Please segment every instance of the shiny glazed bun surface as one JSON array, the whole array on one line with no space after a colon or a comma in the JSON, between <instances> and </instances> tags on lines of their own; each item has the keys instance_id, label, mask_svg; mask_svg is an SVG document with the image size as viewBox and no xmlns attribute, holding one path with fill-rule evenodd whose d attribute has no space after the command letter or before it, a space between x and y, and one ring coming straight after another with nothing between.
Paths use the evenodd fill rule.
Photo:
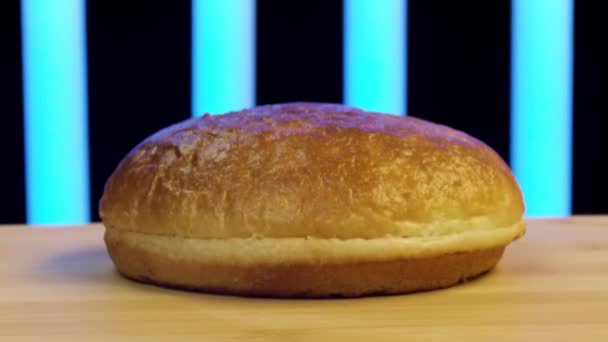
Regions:
<instances>
[{"instance_id":1,"label":"shiny glazed bun surface","mask_svg":"<svg viewBox=\"0 0 608 342\"><path fill-rule=\"evenodd\" d=\"M132 278L181 287L249 295L288 296L354 296L372 293L398 293L447 286L486 271L496 265L505 246L524 233L522 194L507 165L491 148L474 138L453 129L411 117L400 117L368 112L344 105L304 103L263 106L223 115L193 118L169 127L147 138L126 156L109 179L100 203L100 214L106 227L106 243L118 270ZM374 276L367 274L375 268L386 270ZM410 279L417 273L429 275L425 278ZM436 271L420 271L433 265Z\"/></svg>"}]
</instances>

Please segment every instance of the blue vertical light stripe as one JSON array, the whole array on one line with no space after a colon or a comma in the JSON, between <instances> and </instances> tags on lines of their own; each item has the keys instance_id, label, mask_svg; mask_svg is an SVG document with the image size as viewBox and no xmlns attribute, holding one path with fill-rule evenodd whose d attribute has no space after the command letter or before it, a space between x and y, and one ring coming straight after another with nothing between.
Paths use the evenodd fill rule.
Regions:
<instances>
[{"instance_id":1,"label":"blue vertical light stripe","mask_svg":"<svg viewBox=\"0 0 608 342\"><path fill-rule=\"evenodd\" d=\"M404 115L407 107L407 91L406 86L407 74L407 0L344 0L344 32L345 36L344 65L344 103L370 110Z\"/></svg>"},{"instance_id":2,"label":"blue vertical light stripe","mask_svg":"<svg viewBox=\"0 0 608 342\"><path fill-rule=\"evenodd\" d=\"M571 214L571 159L572 121L573 7L572 0L512 0L512 68L511 163L516 176L522 187L527 205L527 216L563 216Z\"/></svg>"},{"instance_id":3,"label":"blue vertical light stripe","mask_svg":"<svg viewBox=\"0 0 608 342\"><path fill-rule=\"evenodd\" d=\"M74 224L88 222L90 218L87 117L87 103L85 5L84 0L22 0L22 16L25 128L27 220L31 224Z\"/></svg>"},{"instance_id":4,"label":"blue vertical light stripe","mask_svg":"<svg viewBox=\"0 0 608 342\"><path fill-rule=\"evenodd\" d=\"M255 101L255 0L192 0L192 114L196 116L208 112L214 114L218 114L253 106Z\"/></svg>"}]
</instances>

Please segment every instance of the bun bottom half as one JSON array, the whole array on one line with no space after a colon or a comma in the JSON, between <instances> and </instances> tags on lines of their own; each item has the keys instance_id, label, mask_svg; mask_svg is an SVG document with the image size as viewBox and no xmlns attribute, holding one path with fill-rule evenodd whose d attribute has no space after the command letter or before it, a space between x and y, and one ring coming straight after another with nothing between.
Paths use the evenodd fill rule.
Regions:
<instances>
[{"instance_id":1,"label":"bun bottom half","mask_svg":"<svg viewBox=\"0 0 608 342\"><path fill-rule=\"evenodd\" d=\"M119 272L125 277L142 282L183 289L195 290L210 293L263 297L308 298L341 297L356 297L369 295L400 294L448 287L478 276L492 269L499 261L508 242L498 238L499 244L483 244L474 249L412 255L391 255L366 259L360 256L342 257L331 256L327 258L317 255L316 259L284 260L276 263L264 258L242 259L229 259L207 258L196 255L194 245L210 242L123 232L107 229L105 239L109 253ZM184 242L187 247L176 252L175 245Z\"/></svg>"}]
</instances>

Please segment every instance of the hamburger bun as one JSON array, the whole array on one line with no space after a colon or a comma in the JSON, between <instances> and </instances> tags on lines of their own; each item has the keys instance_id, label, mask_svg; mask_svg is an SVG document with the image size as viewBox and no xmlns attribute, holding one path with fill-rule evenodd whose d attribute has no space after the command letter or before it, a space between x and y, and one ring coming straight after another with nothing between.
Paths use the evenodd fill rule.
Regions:
<instances>
[{"instance_id":1,"label":"hamburger bun","mask_svg":"<svg viewBox=\"0 0 608 342\"><path fill-rule=\"evenodd\" d=\"M447 287L479 275L493 268L501 257L506 246L525 232L524 206L521 192L507 165L489 146L462 132L415 118L368 112L340 104L290 103L262 106L217 116L204 115L170 126L147 138L124 158L109 179L100 202L100 215L106 228L105 240L109 253L119 272L132 279L168 286L239 295L284 297L321 297L403 293Z\"/></svg>"}]
</instances>

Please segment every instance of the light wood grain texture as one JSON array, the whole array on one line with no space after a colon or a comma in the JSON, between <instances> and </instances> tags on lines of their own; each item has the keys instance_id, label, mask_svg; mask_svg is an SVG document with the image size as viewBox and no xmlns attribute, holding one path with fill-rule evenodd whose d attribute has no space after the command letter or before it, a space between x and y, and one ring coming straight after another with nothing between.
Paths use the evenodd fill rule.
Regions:
<instances>
[{"instance_id":1,"label":"light wood grain texture","mask_svg":"<svg viewBox=\"0 0 608 342\"><path fill-rule=\"evenodd\" d=\"M497 270L479 279L454 288L411 295L334 300L281 300L238 298L177 291L132 282L117 275L103 245L101 225L71 228L37 229L20 226L0 226L0 341L44 340L113 341L123 340L219 341L242 340L273 341L371 341L412 340L516 340L608 341L608 216L589 216L557 220L530 220L527 235L509 247Z\"/></svg>"}]
</instances>

